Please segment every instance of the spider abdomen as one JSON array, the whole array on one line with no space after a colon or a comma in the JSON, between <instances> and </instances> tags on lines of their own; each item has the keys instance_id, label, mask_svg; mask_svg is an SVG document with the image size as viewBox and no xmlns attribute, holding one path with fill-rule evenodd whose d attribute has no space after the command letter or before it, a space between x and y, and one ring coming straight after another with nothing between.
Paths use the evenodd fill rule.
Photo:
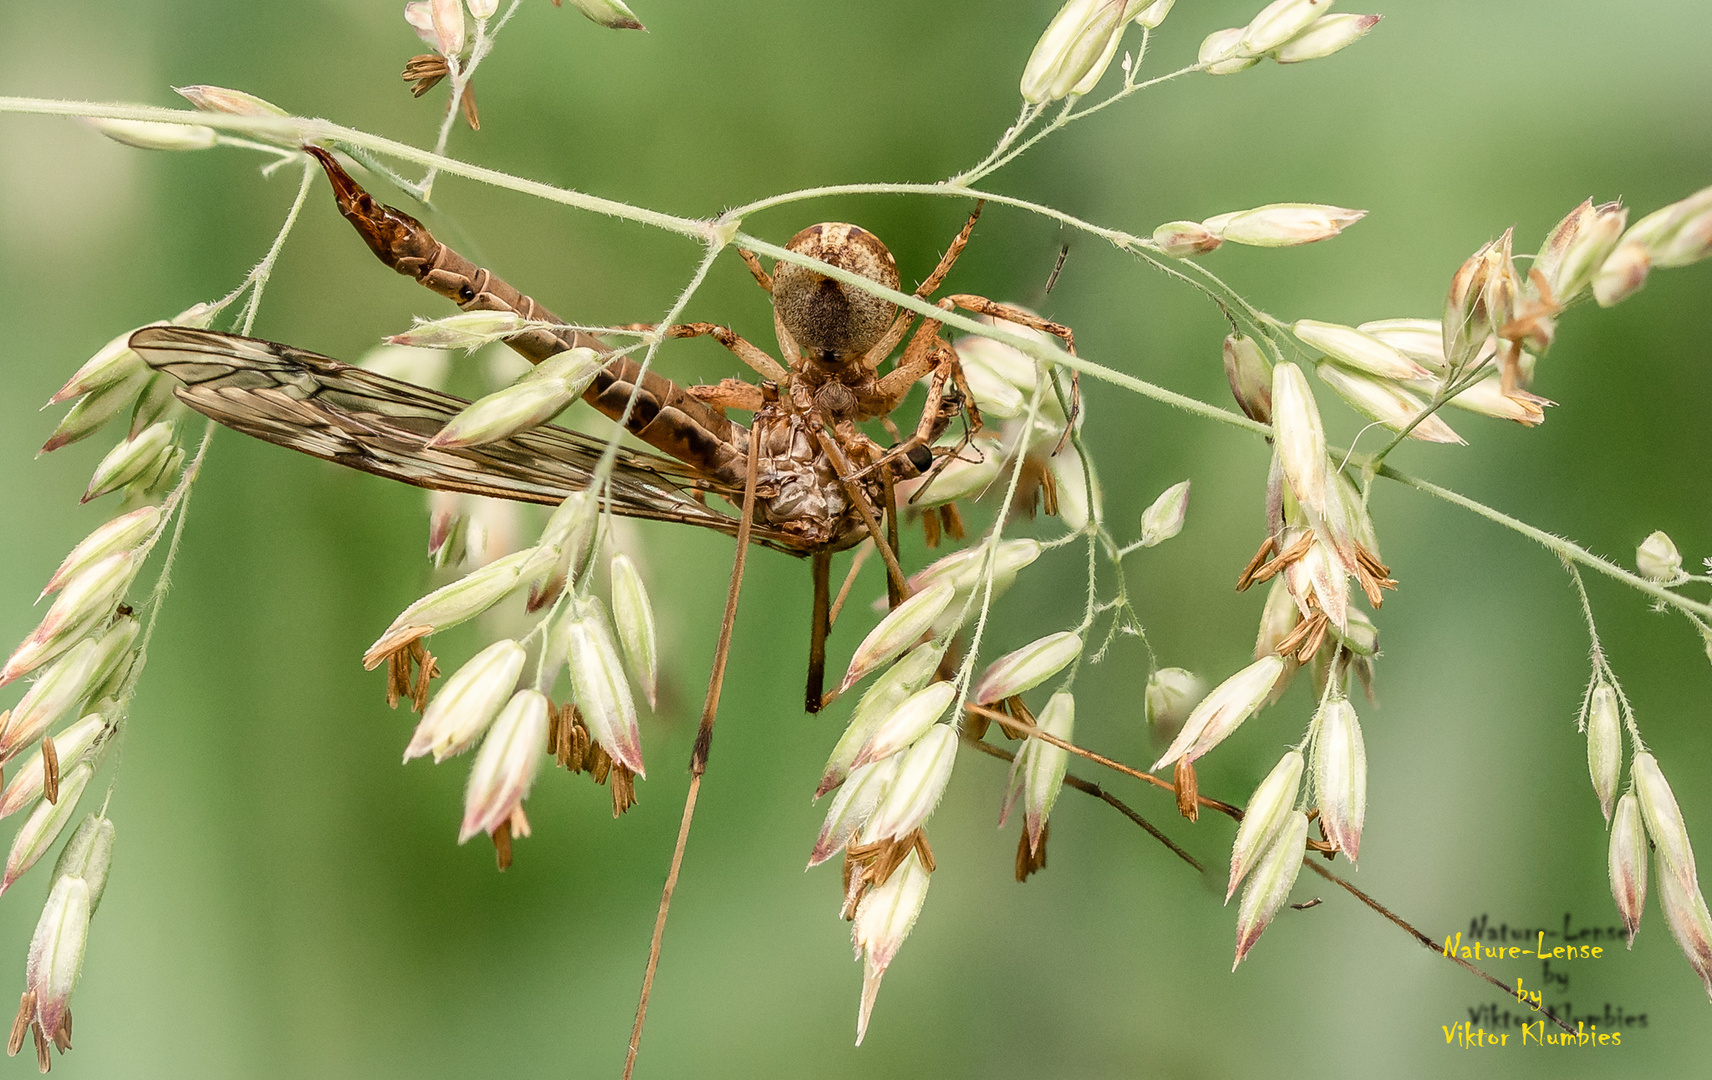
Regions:
<instances>
[{"instance_id":1,"label":"spider abdomen","mask_svg":"<svg viewBox=\"0 0 1712 1080\"><path fill-rule=\"evenodd\" d=\"M776 312L793 339L802 349L842 356L866 353L885 333L898 310L891 302L810 269L781 261L773 272L773 300ZM886 246L871 232L849 223L821 223L802 230L786 245L791 251L828 263L896 290L899 284L898 266Z\"/></svg>"}]
</instances>

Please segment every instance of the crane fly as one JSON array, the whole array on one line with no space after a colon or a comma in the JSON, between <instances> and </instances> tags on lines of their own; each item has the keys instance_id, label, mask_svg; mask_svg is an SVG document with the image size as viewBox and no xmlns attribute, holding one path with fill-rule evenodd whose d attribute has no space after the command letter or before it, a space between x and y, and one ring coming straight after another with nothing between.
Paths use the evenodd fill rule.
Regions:
<instances>
[{"instance_id":1,"label":"crane fly","mask_svg":"<svg viewBox=\"0 0 1712 1080\"><path fill-rule=\"evenodd\" d=\"M898 515L894 480L928 473L955 451L934 447L959 417L977 431L981 419L952 347L939 336L940 321L901 310L890 301L807 267L781 260L769 274L751 252L739 251L756 282L771 295L782 363L722 325L695 323L639 328L668 337L711 336L760 376L759 384L728 378L713 386L680 387L621 354L612 357L589 384L583 399L658 453L618 451L599 499L616 514L702 526L735 536L737 549L711 676L690 766L690 788L654 931L625 1073L634 1062L667 914L706 765L748 548L752 542L812 560L814 592L806 705L811 713L822 706L831 555L870 539L887 565L889 599L895 607L909 592L897 555ZM151 367L178 380L176 395L186 406L234 430L329 461L425 488L552 505L591 486L607 441L544 425L483 445L449 448L428 443L468 402L287 345L188 327L158 326L138 330L129 342ZM532 325L505 341L532 364L574 347L613 352L598 336L569 327L530 297L434 238L414 217L374 200L326 149L310 146L331 182L338 208L381 261L469 311L512 312ZM873 233L847 223L820 223L793 236L788 249L896 290L900 277L891 253ZM982 297L959 293L936 301L1058 336L1075 352L1069 328ZM969 241L980 204L915 295L925 301L936 291ZM927 404L908 436L889 417L921 381L927 382ZM872 420L886 426L896 441L882 447L858 426ZM753 413L749 427L727 417L728 408ZM901 344L904 348L889 371L879 369ZM735 515L717 507L710 496L738 508Z\"/></svg>"}]
</instances>

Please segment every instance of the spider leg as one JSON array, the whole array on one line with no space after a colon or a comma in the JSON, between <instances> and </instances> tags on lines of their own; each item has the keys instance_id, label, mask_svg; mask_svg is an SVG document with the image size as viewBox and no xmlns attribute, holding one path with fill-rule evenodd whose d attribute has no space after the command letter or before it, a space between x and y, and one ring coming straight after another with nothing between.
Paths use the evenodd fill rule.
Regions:
<instances>
[{"instance_id":1,"label":"spider leg","mask_svg":"<svg viewBox=\"0 0 1712 1080\"><path fill-rule=\"evenodd\" d=\"M914 294L919 299L926 299L939 287L967 245L984 204L983 200L977 202L973 211L963 227L928 278L923 281ZM907 310L899 312L885 335L868 353L869 368L877 367L891 352L903 338L915 314Z\"/></svg>"},{"instance_id":2,"label":"spider leg","mask_svg":"<svg viewBox=\"0 0 1712 1080\"><path fill-rule=\"evenodd\" d=\"M878 469L883 469L889 478L891 463L909 456L913 451L929 445L944 433L951 420L962 409L962 403L946 392L956 364L955 353L946 346L935 351L936 358L925 404L916 429L910 436L887 450L869 465L850 478L859 479Z\"/></svg>"},{"instance_id":3,"label":"spider leg","mask_svg":"<svg viewBox=\"0 0 1712 1080\"><path fill-rule=\"evenodd\" d=\"M734 408L752 412L761 409L766 401L760 387L735 378L726 378L713 385L698 385L687 388L687 392L696 399L716 408Z\"/></svg>"},{"instance_id":4,"label":"spider leg","mask_svg":"<svg viewBox=\"0 0 1712 1080\"><path fill-rule=\"evenodd\" d=\"M773 287L772 277L763 267L754 253L746 249L737 248L737 252L756 281L758 285L770 294Z\"/></svg>"},{"instance_id":5,"label":"spider leg","mask_svg":"<svg viewBox=\"0 0 1712 1080\"><path fill-rule=\"evenodd\" d=\"M630 324L629 329L657 330L664 336L674 338L712 337L765 379L781 382L787 379L789 372L767 353L726 327L704 322L700 323L675 324L660 329L653 324Z\"/></svg>"},{"instance_id":6,"label":"spider leg","mask_svg":"<svg viewBox=\"0 0 1712 1080\"><path fill-rule=\"evenodd\" d=\"M1016 306L998 302L973 294L954 294L941 301L942 306L947 303L981 315L986 315L1058 337L1064 342L1066 351L1076 356L1073 331L1067 326L1042 318ZM1071 400L1065 434L1074 429L1079 409L1079 372L1071 371Z\"/></svg>"}]
</instances>

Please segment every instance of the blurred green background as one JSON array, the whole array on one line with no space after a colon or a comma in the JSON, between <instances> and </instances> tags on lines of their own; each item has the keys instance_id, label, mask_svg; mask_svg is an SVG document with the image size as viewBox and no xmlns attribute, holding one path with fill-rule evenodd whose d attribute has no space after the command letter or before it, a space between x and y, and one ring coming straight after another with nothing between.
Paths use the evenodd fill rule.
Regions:
<instances>
[{"instance_id":1,"label":"blurred green background","mask_svg":"<svg viewBox=\"0 0 1712 1080\"><path fill-rule=\"evenodd\" d=\"M644 525L635 544L661 613L669 702L643 727L651 776L622 821L586 779L545 771L528 806L536 830L502 877L487 845L454 842L467 763L397 765L410 725L356 660L398 609L429 587L421 494L222 433L196 492L177 577L116 772L117 859L76 996L77 1051L55 1064L68 1076L615 1076L620 1069L729 567L728 539ZM1114 812L1072 792L1058 804L1048 870L1022 887L1010 880L1016 828L994 831L1003 767L967 753L932 824L939 867L923 917L887 977L865 1047L851 1048L858 987L834 868L799 872L821 817L807 797L847 709L800 713L809 587L806 565L763 551L752 561L715 750L667 939L638 1076L1367 1076L1383 1060L1387 1076L1685 1075L1712 1053L1712 1012L1652 902L1634 950L1580 964L1550 1002L1647 1014L1616 1050L1447 1050L1441 1029L1497 994L1314 878L1295 891L1324 905L1281 915L1241 970L1229 974L1234 916L1216 890ZM1129 231L1278 200L1322 200L1373 212L1337 242L1291 251L1221 250L1207 264L1274 314L1345 321L1436 314L1450 273L1476 247L1513 223L1523 251L1582 197L1623 198L1641 214L1712 182L1712 10L1701 0L1402 1L1370 38L1332 60L1172 83L1063 132L987 183ZM824 182L939 179L979 159L1016 113L1016 77L1055 3L637 3L651 34L608 33L544 0L529 0L477 78L484 130L453 134L455 157L684 215ZM1612 925L1603 832L1575 725L1588 646L1565 575L1542 549L1448 505L1382 484L1374 518L1401 589L1384 606L1378 706L1361 706L1370 763L1370 812L1358 883L1437 938L1483 914L1516 925ZM105 438L32 462L55 417L35 411L76 365L117 332L228 291L265 249L294 190L294 169L264 181L246 152L169 155L124 149L72 121L0 115L1 641L27 633L40 583L107 510L75 504ZM1627 563L1649 530L1667 529L1693 564L1712 550L1707 474L1712 265L1660 273L1621 307L1569 315L1534 389L1561 403L1536 431L1455 413L1469 448L1407 446L1394 461ZM445 89L413 102L396 73L418 46L391 0L276 5L148 0L50 5L4 0L9 40L0 93L178 104L168 86L211 82L419 145L431 144ZM1195 491L1184 535L1128 562L1160 661L1219 678L1247 659L1262 596L1229 589L1261 534L1266 448L1252 438L1084 381L1110 521L1124 535L1157 491L1188 476ZM1226 403L1217 310L1137 261L999 206L985 216L951 286L1032 303L1075 327L1085 355L1205 400ZM447 178L437 228L560 312L591 323L655 319L686 281L697 252L682 239ZM1707 660L1696 634L1624 588L1588 579L1607 647L1697 838L1712 836ZM439 302L372 261L317 188L265 299L257 333L350 358ZM925 274L968 210L952 200L863 197L784 208L745 223L776 242L816 219L858 220L888 240L910 282ZM1133 762L1154 756L1139 713L1146 654L1132 639L1078 682L1078 741ZM1076 620L1085 572L1074 547L1040 561L996 608L995 652ZM1301 730L1312 704L1300 685L1204 763L1202 791L1240 801ZM1188 63L1204 33L1248 20L1257 2L1184 0L1156 36L1151 71ZM771 341L764 301L735 259L720 264L687 313ZM1110 786L1215 868L1228 856L1229 822L1177 819L1166 795L1117 779ZM16 986L47 881L38 870L0 903L0 986ZM700 381L736 372L719 348L697 341L668 348L667 373ZM872 617L856 605L832 642L838 664ZM1347 441L1358 423L1322 392L1333 437ZM1040 292L1062 241L1073 250L1052 296ZM466 632L436 650L461 661L478 639ZM1538 964L1491 967L1537 987Z\"/></svg>"}]
</instances>

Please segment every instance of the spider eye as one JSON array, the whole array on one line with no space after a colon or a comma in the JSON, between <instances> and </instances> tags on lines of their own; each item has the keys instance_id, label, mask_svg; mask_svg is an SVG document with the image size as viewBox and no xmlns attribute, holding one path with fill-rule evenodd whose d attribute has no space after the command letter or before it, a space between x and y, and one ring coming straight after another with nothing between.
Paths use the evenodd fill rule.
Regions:
<instances>
[{"instance_id":1,"label":"spider eye","mask_svg":"<svg viewBox=\"0 0 1712 1080\"><path fill-rule=\"evenodd\" d=\"M459 289L459 298L461 302L468 302L474 299L476 295L475 291L472 286L466 283Z\"/></svg>"}]
</instances>

